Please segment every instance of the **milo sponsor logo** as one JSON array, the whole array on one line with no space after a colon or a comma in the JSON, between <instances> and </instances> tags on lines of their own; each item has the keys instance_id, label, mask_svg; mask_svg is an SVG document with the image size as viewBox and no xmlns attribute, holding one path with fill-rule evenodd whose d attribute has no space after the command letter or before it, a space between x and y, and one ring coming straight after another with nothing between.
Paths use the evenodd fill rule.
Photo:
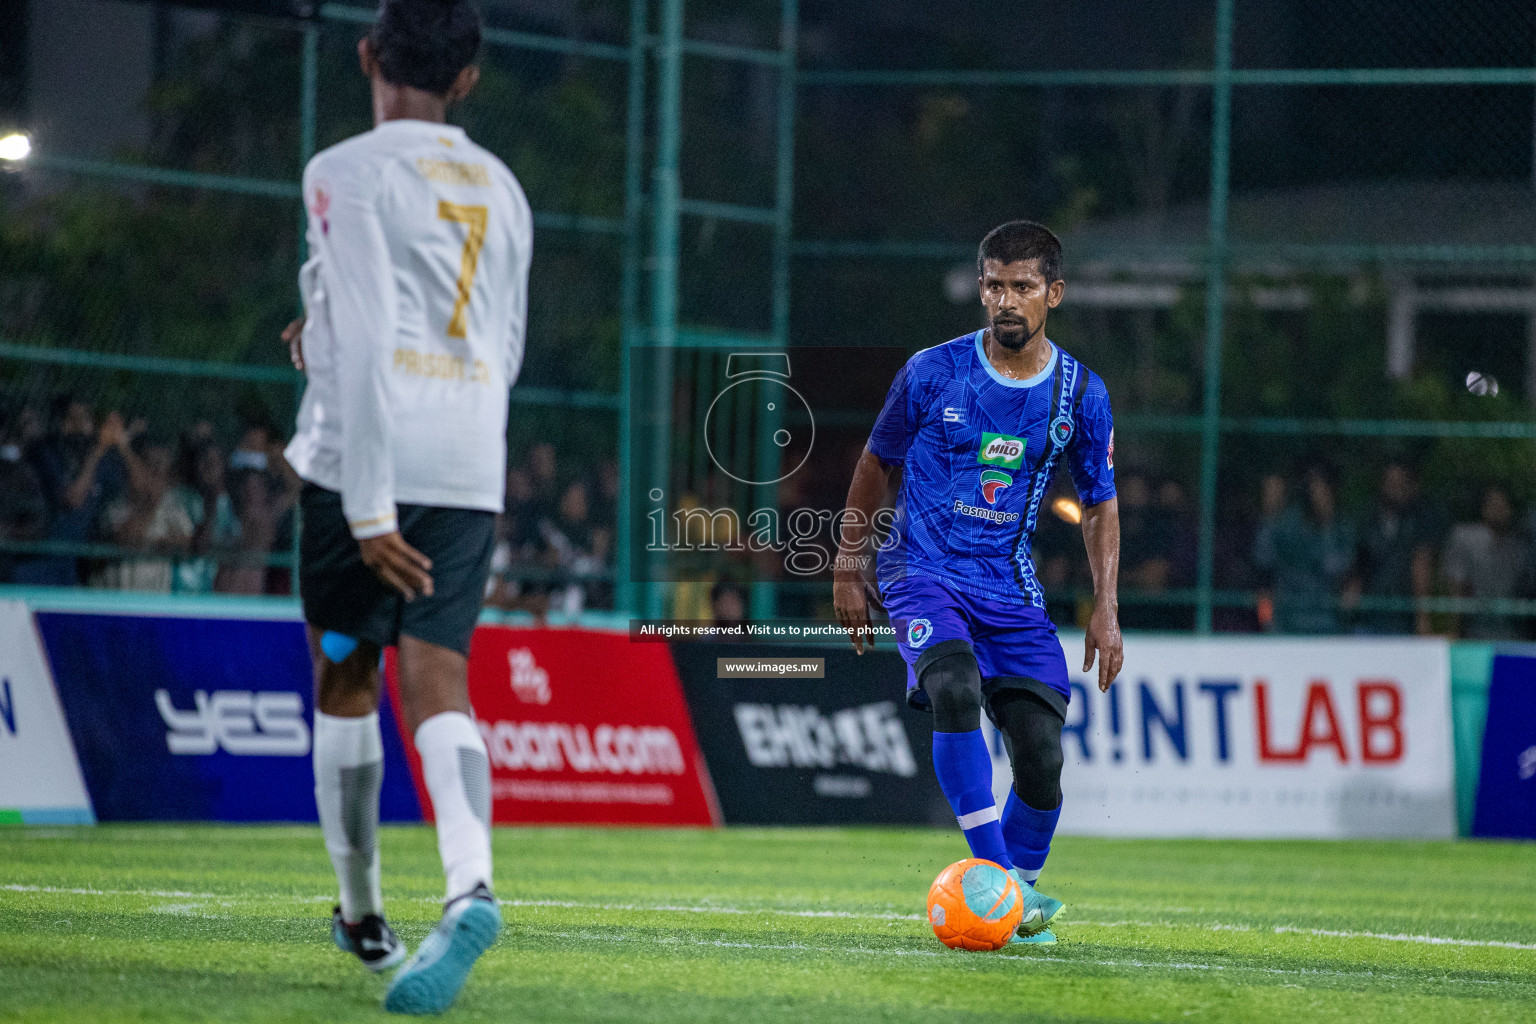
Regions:
<instances>
[{"instance_id":1,"label":"milo sponsor logo","mask_svg":"<svg viewBox=\"0 0 1536 1024\"><path fill-rule=\"evenodd\" d=\"M977 457L978 464L1001 467L1008 469L1019 469L1023 461L1026 445L1023 439L999 434L983 433Z\"/></svg>"}]
</instances>

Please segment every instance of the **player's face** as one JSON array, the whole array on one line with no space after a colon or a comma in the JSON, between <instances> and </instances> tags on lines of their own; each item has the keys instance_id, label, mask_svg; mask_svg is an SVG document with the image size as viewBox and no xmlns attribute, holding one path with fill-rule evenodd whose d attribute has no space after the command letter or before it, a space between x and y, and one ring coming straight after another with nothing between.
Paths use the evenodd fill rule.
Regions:
<instances>
[{"instance_id":1,"label":"player's face","mask_svg":"<svg viewBox=\"0 0 1536 1024\"><path fill-rule=\"evenodd\" d=\"M1047 282L1041 271L1038 259L1008 263L986 258L979 281L981 300L988 315L994 339L1005 347L1014 350L1021 349L1044 328L1048 311L1060 304L1064 289L1063 281Z\"/></svg>"}]
</instances>

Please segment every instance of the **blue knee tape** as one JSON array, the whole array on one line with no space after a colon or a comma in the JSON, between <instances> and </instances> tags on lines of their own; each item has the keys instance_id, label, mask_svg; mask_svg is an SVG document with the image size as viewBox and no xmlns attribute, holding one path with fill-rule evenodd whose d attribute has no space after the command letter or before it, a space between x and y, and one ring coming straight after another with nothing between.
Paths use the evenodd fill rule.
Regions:
<instances>
[{"instance_id":1,"label":"blue knee tape","mask_svg":"<svg viewBox=\"0 0 1536 1024\"><path fill-rule=\"evenodd\" d=\"M338 664L346 660L356 649L359 643L358 639L333 631L327 631L322 634L320 645L323 652L330 661Z\"/></svg>"}]
</instances>

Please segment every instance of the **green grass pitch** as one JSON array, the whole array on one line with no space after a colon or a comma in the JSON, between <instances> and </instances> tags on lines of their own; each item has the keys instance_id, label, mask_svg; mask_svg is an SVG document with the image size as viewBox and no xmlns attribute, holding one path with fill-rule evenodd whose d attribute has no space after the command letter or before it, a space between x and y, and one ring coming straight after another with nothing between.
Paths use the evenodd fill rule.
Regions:
<instances>
[{"instance_id":1,"label":"green grass pitch","mask_svg":"<svg viewBox=\"0 0 1536 1024\"><path fill-rule=\"evenodd\" d=\"M497 881L508 925L449 1015L458 1020L819 1022L1049 1020L1350 1021L1536 1021L1536 848L1510 844L1058 840L1042 886L1068 903L1058 945L983 955L940 947L921 916L927 884L941 867L965 854L958 834L929 830L731 829L713 831L498 829L495 838ZM334 882L316 829L295 827L103 826L92 829L0 829L0 1021L380 1021L383 982L331 947L327 931ZM389 917L413 948L438 916L441 878L431 830L388 828L381 839Z\"/></svg>"}]
</instances>

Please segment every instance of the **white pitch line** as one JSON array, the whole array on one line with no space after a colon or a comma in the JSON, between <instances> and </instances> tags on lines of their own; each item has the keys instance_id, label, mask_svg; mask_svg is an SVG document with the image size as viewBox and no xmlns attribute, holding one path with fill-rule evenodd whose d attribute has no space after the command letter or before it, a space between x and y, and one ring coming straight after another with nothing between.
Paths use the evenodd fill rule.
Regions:
<instances>
[{"instance_id":1,"label":"white pitch line","mask_svg":"<svg viewBox=\"0 0 1536 1024\"><path fill-rule=\"evenodd\" d=\"M1472 940L1400 933L1386 933L1334 930L1280 925L1273 928L1274 933L1295 933L1338 938L1368 938L1386 941L1416 943L1421 944L1503 948L1523 950L1536 950L1536 943L1525 943L1497 940Z\"/></svg>"},{"instance_id":2,"label":"white pitch line","mask_svg":"<svg viewBox=\"0 0 1536 1024\"><path fill-rule=\"evenodd\" d=\"M893 921L923 921L924 915L915 913L869 912L672 904L604 903L586 901L504 899L502 905L512 907L601 910L627 912L714 914L741 916L763 915L780 917ZM1276 934L1297 934L1331 938L1361 939L1440 946L1536 950L1536 944L1504 940L1484 940L1410 934L1313 928L1291 925L1275 925L1271 930ZM27 893L191 899L229 899L232 895L171 890L110 890L13 884L0 884L0 891ZM1070 922L1087 927L1186 928L1208 931L1266 931L1266 926L1216 923L1207 924L1162 922L1126 919L1114 920L1078 919ZM283 894L235 894L233 898L256 899L293 899ZM331 896L302 897L307 902L331 902ZM415 897L412 902L441 903L436 897Z\"/></svg>"},{"instance_id":3,"label":"white pitch line","mask_svg":"<svg viewBox=\"0 0 1536 1024\"><path fill-rule=\"evenodd\" d=\"M1098 959L1086 960L1040 956L1038 963L1059 963L1066 966L1083 963L1099 966L1166 970L1247 972L1295 976L1350 978L1374 978L1386 980L1424 980L1415 976L1379 972L1374 970L1346 971L1302 968L1296 969L1272 968L1170 961L1161 962L1130 959ZM796 943L760 943L666 937L648 940L650 945L683 945L696 947L772 951L802 951L841 955L850 953L874 956L917 956L935 958L966 955L958 951L879 949L858 946L830 947ZM611 933L581 933L555 932L552 937L596 941L629 942L638 941L628 936ZM1477 979L1456 979L1457 984L1505 985L1503 980Z\"/></svg>"},{"instance_id":4,"label":"white pitch line","mask_svg":"<svg viewBox=\"0 0 1536 1024\"><path fill-rule=\"evenodd\" d=\"M167 890L106 890L90 888L74 888L16 884L0 884L0 891L28 893L107 896L129 896L159 898L219 899L218 894Z\"/></svg>"},{"instance_id":5,"label":"white pitch line","mask_svg":"<svg viewBox=\"0 0 1536 1024\"><path fill-rule=\"evenodd\" d=\"M841 911L820 911L767 908L756 909L718 906L620 904L553 900L508 900L501 901L504 905L536 908L593 909L642 912L675 912L705 914L748 915L758 914L790 917L920 921L926 918L921 914L875 913ZM1536 944L1497 940L1480 940L1395 933L1318 929L1287 925L1273 926L1275 934L1306 934L1338 938L1363 938L1420 944L1536 950ZM1092 927L1185 928L1212 931L1253 931L1261 928L1246 925L1157 922L1125 919L1103 921L1088 919L1073 919L1069 923Z\"/></svg>"},{"instance_id":6,"label":"white pitch line","mask_svg":"<svg viewBox=\"0 0 1536 1024\"><path fill-rule=\"evenodd\" d=\"M1289 925L1277 925L1273 927L1218 923L1209 924L1162 922L1123 919L1104 921L1088 919L1071 919L1070 923L1095 927L1123 927L1168 929L1187 928L1216 932L1223 931L1251 932L1270 930L1276 934L1298 934L1337 938L1364 939L1432 945L1503 948L1523 950L1536 950L1536 944L1499 940L1481 940L1394 933L1321 929Z\"/></svg>"},{"instance_id":7,"label":"white pitch line","mask_svg":"<svg viewBox=\"0 0 1536 1024\"><path fill-rule=\"evenodd\" d=\"M906 956L941 957L949 954L933 950L878 950L865 947L828 947L797 943L760 943L666 937L648 940L651 945L684 945L700 947L776 951L804 951L822 953L855 953L879 956ZM550 933L553 937L597 941L630 942L637 941L629 936L610 933L579 933L558 932Z\"/></svg>"},{"instance_id":8,"label":"white pitch line","mask_svg":"<svg viewBox=\"0 0 1536 1024\"><path fill-rule=\"evenodd\" d=\"M916 913L888 913L826 910L795 910L776 908L746 908L710 905L636 904L601 903L553 900L528 900L502 899L503 906L543 908L596 909L623 911L666 912L752 916L760 914L806 918L816 918L918 921L925 920L924 915Z\"/></svg>"}]
</instances>

